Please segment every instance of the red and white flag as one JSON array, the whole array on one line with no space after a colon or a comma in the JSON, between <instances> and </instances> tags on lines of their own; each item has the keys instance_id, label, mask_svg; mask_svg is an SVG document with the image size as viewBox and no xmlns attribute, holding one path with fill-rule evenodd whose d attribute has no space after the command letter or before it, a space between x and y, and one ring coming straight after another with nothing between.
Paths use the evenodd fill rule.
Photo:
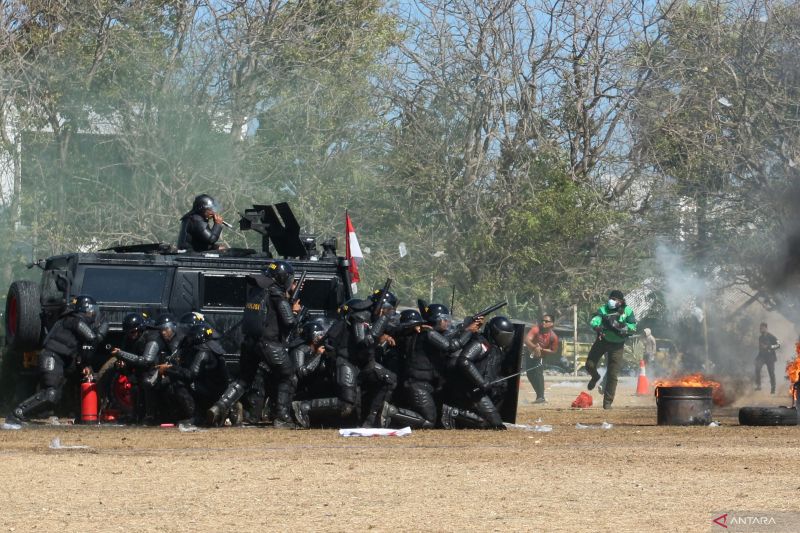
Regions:
<instances>
[{"instance_id":1,"label":"red and white flag","mask_svg":"<svg viewBox=\"0 0 800 533\"><path fill-rule=\"evenodd\" d=\"M352 285L352 291L355 295L357 291L356 283L360 281L358 265L363 259L363 255L356 235L354 227L347 211L346 212L346 258L349 262L349 269Z\"/></svg>"}]
</instances>

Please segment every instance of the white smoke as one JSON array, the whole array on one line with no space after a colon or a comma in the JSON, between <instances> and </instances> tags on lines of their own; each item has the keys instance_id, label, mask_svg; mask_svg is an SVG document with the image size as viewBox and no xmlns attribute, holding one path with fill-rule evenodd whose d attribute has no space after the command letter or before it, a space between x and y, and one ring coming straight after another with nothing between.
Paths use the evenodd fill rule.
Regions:
<instances>
[{"instance_id":1,"label":"white smoke","mask_svg":"<svg viewBox=\"0 0 800 533\"><path fill-rule=\"evenodd\" d=\"M709 292L709 283L698 276L685 266L682 256L677 253L666 243L662 241L656 246L655 257L663 278L662 291L669 318L674 319L692 314L699 322L703 320L702 302Z\"/></svg>"}]
</instances>

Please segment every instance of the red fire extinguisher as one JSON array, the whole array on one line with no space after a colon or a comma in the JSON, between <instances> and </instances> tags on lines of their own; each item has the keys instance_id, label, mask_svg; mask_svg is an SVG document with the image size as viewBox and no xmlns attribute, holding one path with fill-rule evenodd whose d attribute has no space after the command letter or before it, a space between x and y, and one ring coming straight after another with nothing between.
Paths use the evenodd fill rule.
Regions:
<instances>
[{"instance_id":1,"label":"red fire extinguisher","mask_svg":"<svg viewBox=\"0 0 800 533\"><path fill-rule=\"evenodd\" d=\"M89 376L82 382L80 387L81 393L81 421L84 423L98 423L98 407L97 386L91 376Z\"/></svg>"}]
</instances>

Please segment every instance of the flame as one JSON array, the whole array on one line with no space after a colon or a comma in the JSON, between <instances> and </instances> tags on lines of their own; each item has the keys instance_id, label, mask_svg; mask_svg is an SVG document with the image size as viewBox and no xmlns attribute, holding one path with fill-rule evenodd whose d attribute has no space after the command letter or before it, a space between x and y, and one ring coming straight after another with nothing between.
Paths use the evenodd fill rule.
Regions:
<instances>
[{"instance_id":1,"label":"flame","mask_svg":"<svg viewBox=\"0 0 800 533\"><path fill-rule=\"evenodd\" d=\"M788 363L786 369L786 374L790 382L790 390L795 401L799 400L797 397L798 391L795 385L800 379L800 342L797 342L795 346L796 350L796 356L795 360Z\"/></svg>"},{"instance_id":2,"label":"flame","mask_svg":"<svg viewBox=\"0 0 800 533\"><path fill-rule=\"evenodd\" d=\"M708 387L712 388L712 400L715 405L724 406L728 404L722 385L718 382L710 379L698 372L693 374L657 381L654 384L656 397L657 396L659 387Z\"/></svg>"}]
</instances>

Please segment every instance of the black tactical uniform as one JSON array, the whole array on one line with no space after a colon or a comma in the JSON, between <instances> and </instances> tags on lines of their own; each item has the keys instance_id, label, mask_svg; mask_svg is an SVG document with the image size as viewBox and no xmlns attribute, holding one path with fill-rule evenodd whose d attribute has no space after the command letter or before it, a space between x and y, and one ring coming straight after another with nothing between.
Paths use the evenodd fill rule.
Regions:
<instances>
[{"instance_id":1,"label":"black tactical uniform","mask_svg":"<svg viewBox=\"0 0 800 533\"><path fill-rule=\"evenodd\" d=\"M111 351L114 357L110 358L99 372L98 381L98 387L104 410L116 410L126 418L133 421L141 421L146 412L145 401L145 395L141 385L144 372L155 365L156 359L149 361L143 357L145 348L147 344L149 322L146 316L141 313L130 313L124 317L122 322L123 338L122 346L117 350ZM133 400L132 405L125 405L117 393L116 385L121 376L125 376L132 387Z\"/></svg>"},{"instance_id":2,"label":"black tactical uniform","mask_svg":"<svg viewBox=\"0 0 800 533\"><path fill-rule=\"evenodd\" d=\"M236 401L247 393L247 401L251 417L259 421L263 410L265 394L261 384L263 377L262 364L269 369L270 405L276 427L292 427L291 406L295 383L294 368L285 343L290 333L296 327L296 318L287 295L294 279L293 267L285 261L273 261L267 268L264 275L247 276L248 290L241 331L246 335L241 346L240 376L230 384L216 403L207 412L209 423L219 424Z\"/></svg>"},{"instance_id":3,"label":"black tactical uniform","mask_svg":"<svg viewBox=\"0 0 800 533\"><path fill-rule=\"evenodd\" d=\"M176 419L183 424L191 424L196 420L199 413L203 412L222 394L228 383L228 376L223 356L224 350L218 342L212 339L213 330L208 324L199 324L192 327L181 342L179 361L177 365L173 365L166 369L165 374L170 380L170 394Z\"/></svg>"},{"instance_id":4,"label":"black tactical uniform","mask_svg":"<svg viewBox=\"0 0 800 533\"><path fill-rule=\"evenodd\" d=\"M295 397L301 399L312 398L314 393L330 387L328 367L332 362L332 347L326 348L325 339L327 331L326 325L320 320L314 320L304 324L302 330L302 343L294 347L290 353L295 369L295 377L297 385L295 389Z\"/></svg>"},{"instance_id":5,"label":"black tactical uniform","mask_svg":"<svg viewBox=\"0 0 800 533\"><path fill-rule=\"evenodd\" d=\"M309 401L293 402L293 410L298 423L304 427L308 427L312 418L320 417L326 420L335 419L339 422L344 422L356 412L364 425L370 427L381 424L380 417L384 401L388 400L396 384L396 376L374 360L374 351L377 338L381 335L387 321L386 317L379 317L374 324L370 322L373 302L366 300L351 299L339 308L340 318L335 321L328 330L328 339L334 351L334 368L333 385L335 396L317 398ZM360 411L362 400L359 396L359 384L366 390L362 403L367 406L366 415L362 419Z\"/></svg>"},{"instance_id":6,"label":"black tactical uniform","mask_svg":"<svg viewBox=\"0 0 800 533\"><path fill-rule=\"evenodd\" d=\"M397 375L376 361L375 355L378 341L383 334L389 321L388 311L381 314L373 321L373 308L376 304L368 301L354 303L346 315L347 331L347 356L352 364L358 369L358 380L361 390L361 421L363 427L383 427L387 421L382 417L385 402L389 402L397 383Z\"/></svg>"},{"instance_id":7,"label":"black tactical uniform","mask_svg":"<svg viewBox=\"0 0 800 533\"><path fill-rule=\"evenodd\" d=\"M97 305L93 298L86 296L78 296L73 300L71 309L55 323L43 342L43 347L39 355L40 388L38 392L15 407L10 418L24 421L36 413L56 407L61 398L66 374L75 373L76 369L85 365L87 361L83 360L94 347L102 341L108 330L108 323L104 321L95 327L97 312Z\"/></svg>"},{"instance_id":8,"label":"black tactical uniform","mask_svg":"<svg viewBox=\"0 0 800 533\"><path fill-rule=\"evenodd\" d=\"M400 427L406 426L425 429L435 427L437 416L437 409L434 394L439 385L439 373L425 348L424 335L418 327L425 323L417 310L405 310L400 315L400 320L395 331L395 337L402 364L401 374L403 395L396 405L389 405L386 415L390 420L390 425Z\"/></svg>"},{"instance_id":9,"label":"black tactical uniform","mask_svg":"<svg viewBox=\"0 0 800 533\"><path fill-rule=\"evenodd\" d=\"M450 329L451 318L449 310L446 306L439 304L430 304L422 309L422 317L430 327L421 333L423 348L430 361L436 368L440 379L445 380L455 366L458 353L472 338L473 333L466 328L469 324Z\"/></svg>"},{"instance_id":10,"label":"black tactical uniform","mask_svg":"<svg viewBox=\"0 0 800 533\"><path fill-rule=\"evenodd\" d=\"M459 354L456 364L456 368L462 379L458 386L460 400L457 407L445 405L442 410L442 425L449 430L458 427L505 429L497 407L492 398L492 381L499 377L499 365L502 360L503 351L510 347L514 338L514 326L508 319L500 316L490 320L484 328L483 336L476 336ZM500 398L500 393L494 398Z\"/></svg>"},{"instance_id":11,"label":"black tactical uniform","mask_svg":"<svg viewBox=\"0 0 800 533\"><path fill-rule=\"evenodd\" d=\"M199 195L194 200L192 210L181 217L181 226L178 238L178 249L200 252L218 249L217 242L221 236L222 224L215 224L210 228L208 224L209 217L208 212L214 212L215 200L207 195Z\"/></svg>"}]
</instances>

